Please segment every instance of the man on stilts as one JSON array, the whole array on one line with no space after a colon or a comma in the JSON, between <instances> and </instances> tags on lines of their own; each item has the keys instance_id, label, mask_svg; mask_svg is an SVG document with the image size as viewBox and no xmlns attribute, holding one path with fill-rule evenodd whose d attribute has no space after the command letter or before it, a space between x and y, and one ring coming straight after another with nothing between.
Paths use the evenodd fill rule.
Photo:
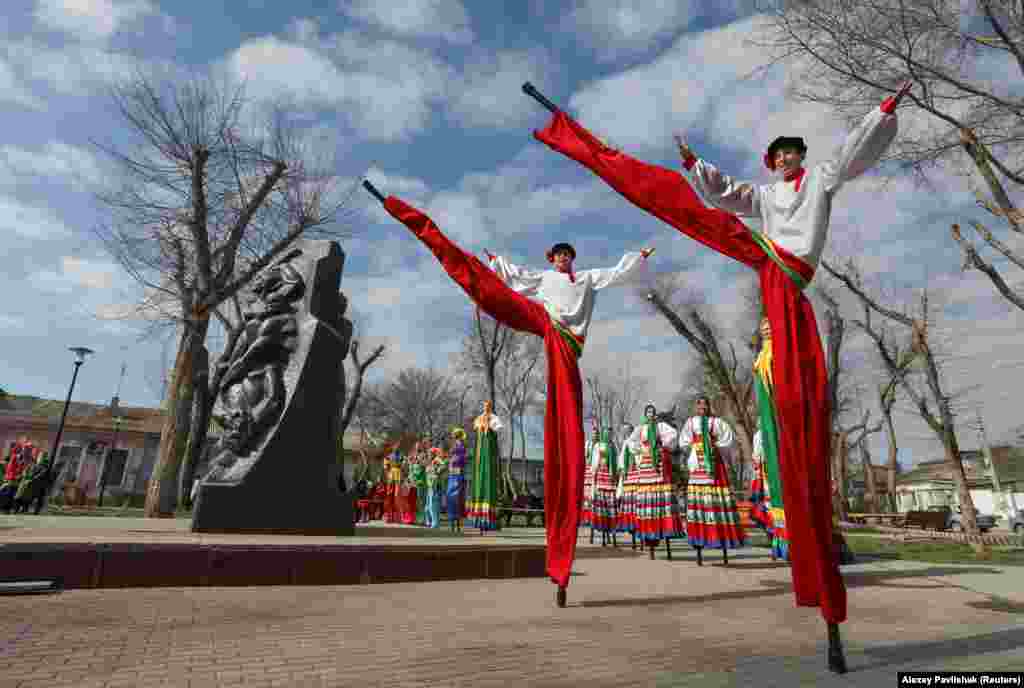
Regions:
<instances>
[{"instance_id":1,"label":"man on stilts","mask_svg":"<svg viewBox=\"0 0 1024 688\"><path fill-rule=\"evenodd\" d=\"M869 114L847 139L837 159L805 170L802 165L806 149L802 139L783 137L773 142L764 158L768 168L783 172L783 179L766 187L738 183L695 155L680 141L680 151L706 201L719 208L707 208L684 176L675 171L644 163L609 148L526 83L522 89L554 113L550 124L534 137L589 168L628 200L705 245L758 271L764 305L775 341L773 372L778 419L783 492L792 550L792 576L798 606L819 606L829 628L829 668L838 673L846 672L837 625L846 619L846 591L832 547L827 379L821 343L811 304L802 292L811 279L825 244L832 198L843 183L858 176L878 161L896 134L895 108L910 86L909 82ZM760 216L764 232L750 230L734 214Z\"/></svg>"},{"instance_id":2,"label":"man on stilts","mask_svg":"<svg viewBox=\"0 0 1024 688\"><path fill-rule=\"evenodd\" d=\"M491 268L450 241L425 214L392 196L385 198L369 181L363 184L397 220L403 223L434 253L444 269L482 310L497 321L516 330L531 333L544 339L548 367L544 441L545 522L547 529L546 569L557 588L557 606L566 606L566 592L576 548L577 530L583 493L584 447L582 383L578 363L592 316L597 291L632 280L652 250L626 254L615 268L575 271L573 264L577 252L570 244L558 243L546 255L554 270L536 271L523 269L498 256L489 255Z\"/></svg>"}]
</instances>

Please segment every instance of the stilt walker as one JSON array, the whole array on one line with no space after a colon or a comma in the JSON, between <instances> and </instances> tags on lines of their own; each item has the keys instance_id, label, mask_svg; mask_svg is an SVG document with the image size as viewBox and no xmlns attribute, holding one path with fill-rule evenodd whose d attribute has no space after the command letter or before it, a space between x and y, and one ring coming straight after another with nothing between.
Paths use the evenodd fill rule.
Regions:
<instances>
[{"instance_id":1,"label":"stilt walker","mask_svg":"<svg viewBox=\"0 0 1024 688\"><path fill-rule=\"evenodd\" d=\"M625 423L620 434L618 455L617 459L618 475L616 497L618 509L617 532L630 533L632 547L635 551L637 542L636 525L635 494L627 495L624 490L624 482L633 465L633 458L628 441L635 428L631 423Z\"/></svg>"},{"instance_id":2,"label":"stilt walker","mask_svg":"<svg viewBox=\"0 0 1024 688\"><path fill-rule=\"evenodd\" d=\"M520 268L499 257L491 256L492 269L448 240L426 215L396 198L384 196L366 180L363 185L382 202L389 213L405 225L430 248L444 268L477 305L495 320L520 331L532 333L544 339L548 367L544 443L544 501L547 536L546 569L557 588L557 605L566 606L566 591L576 547L579 511L583 495L584 451L582 384L578 365L595 305L596 291L631 280L651 252L627 253L615 268L574 271L575 249L567 244L556 244L547 256L556 269L539 272Z\"/></svg>"},{"instance_id":3,"label":"stilt walker","mask_svg":"<svg viewBox=\"0 0 1024 688\"><path fill-rule=\"evenodd\" d=\"M686 532L690 545L697 550L698 565L702 564L701 551L705 548L722 550L724 564L728 566L728 550L746 546L746 538L730 483L726 464L719 450L730 447L734 440L732 428L723 419L712 416L709 398L702 396L696 400L696 416L687 419L680 432L680 448L689 451L687 465L688 471L686 519Z\"/></svg>"},{"instance_id":4,"label":"stilt walker","mask_svg":"<svg viewBox=\"0 0 1024 688\"><path fill-rule=\"evenodd\" d=\"M791 566L797 605L819 606L828 625L829 669L841 674L847 671L837 625L846 619L846 591L832 547L827 376L818 330L811 305L802 292L812 278L826 240L831 203L837 190L877 162L897 133L895 109L910 83L866 116L846 141L836 159L806 170L801 166L806 149L801 138L780 137L770 145L764 159L770 170L780 169L784 179L765 187L738 183L695 155L680 141L680 152L705 200L718 208L707 208L688 181L678 172L642 162L609 148L527 84L522 88L555 115L547 127L534 137L590 169L631 202L712 249L745 264L759 273L762 298L775 338L773 370L776 410L780 426L780 466L793 553ZM751 231L735 214L761 217L763 232Z\"/></svg>"},{"instance_id":5,"label":"stilt walker","mask_svg":"<svg viewBox=\"0 0 1024 688\"><path fill-rule=\"evenodd\" d=\"M450 452L448 467L448 480L446 497L449 526L452 532L462 532L462 523L465 512L466 474L467 452L465 441L467 436L465 430L460 427L452 429L453 446Z\"/></svg>"},{"instance_id":6,"label":"stilt walker","mask_svg":"<svg viewBox=\"0 0 1024 688\"><path fill-rule=\"evenodd\" d=\"M401 523L401 514L404 508L401 503L401 491L403 479L402 472L402 458L397 444L393 452L385 459L384 464L386 487L384 509L385 513L384 520L389 523Z\"/></svg>"},{"instance_id":7,"label":"stilt walker","mask_svg":"<svg viewBox=\"0 0 1024 688\"><path fill-rule=\"evenodd\" d=\"M411 481L416 490L417 499L414 511L414 524L419 525L427 525L428 492L427 467L432 459L429 439L422 439L420 446L420 451L414 458L414 462L411 466Z\"/></svg>"},{"instance_id":8,"label":"stilt walker","mask_svg":"<svg viewBox=\"0 0 1024 688\"><path fill-rule=\"evenodd\" d=\"M467 505L467 522L470 527L480 528L481 533L497 529L498 489L498 448L496 431L501 429L503 425L499 418L491 412L491 400L483 401L483 413L474 420L474 428L476 432L476 444L473 459L473 469L470 491L471 495Z\"/></svg>"},{"instance_id":9,"label":"stilt walker","mask_svg":"<svg viewBox=\"0 0 1024 688\"><path fill-rule=\"evenodd\" d=\"M779 457L778 424L773 396L774 390L772 379L772 347L771 328L767 318L763 318L760 325L761 348L753 368L756 398L758 406L758 419L759 429L756 435L756 446L760 449L764 474L764 483L769 502L771 530L771 549L773 559L782 559L789 562L789 542L787 532Z\"/></svg>"},{"instance_id":10,"label":"stilt walker","mask_svg":"<svg viewBox=\"0 0 1024 688\"><path fill-rule=\"evenodd\" d=\"M426 479L427 499L426 522L427 527L437 529L440 524L440 508L442 483L447 464L447 460L441 448L434 446L431 450L432 460L426 468Z\"/></svg>"},{"instance_id":11,"label":"stilt walker","mask_svg":"<svg viewBox=\"0 0 1024 688\"><path fill-rule=\"evenodd\" d=\"M645 422L635 428L626 443L631 456L629 469L622 474L622 488L623 500L633 512L632 518L634 531L641 544L649 546L651 559L659 541L665 540L668 552L671 558L670 539L684 537L685 532L677 501L670 482L666 481L663 465L664 458L677 441L678 433L671 425L657 420L657 409L652 403L644 407Z\"/></svg>"},{"instance_id":12,"label":"stilt walker","mask_svg":"<svg viewBox=\"0 0 1024 688\"><path fill-rule=\"evenodd\" d=\"M616 458L606 430L599 433L599 440L593 443L591 450L591 498L593 522L594 528L601 534L603 547L612 538L618 526L618 517L616 499L616 493L618 473Z\"/></svg>"},{"instance_id":13,"label":"stilt walker","mask_svg":"<svg viewBox=\"0 0 1024 688\"><path fill-rule=\"evenodd\" d=\"M593 448L600 438L599 428L595 420L592 426L591 436L587 441L585 447L585 465L583 497L581 507L580 526L590 527L590 544L594 543L594 527L592 513L592 500L594 483L593 456Z\"/></svg>"}]
</instances>

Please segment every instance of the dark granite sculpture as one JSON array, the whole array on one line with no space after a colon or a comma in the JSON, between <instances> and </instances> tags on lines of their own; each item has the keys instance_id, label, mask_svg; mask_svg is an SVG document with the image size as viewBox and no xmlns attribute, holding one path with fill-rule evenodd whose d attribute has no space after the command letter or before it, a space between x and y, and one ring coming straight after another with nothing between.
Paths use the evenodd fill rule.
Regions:
<instances>
[{"instance_id":1,"label":"dark granite sculpture","mask_svg":"<svg viewBox=\"0 0 1024 688\"><path fill-rule=\"evenodd\" d=\"M264 271L253 286L254 300L245 313L246 329L223 364L227 368L219 388L216 412L226 429L198 491L192 523L194 532L247 532L350 535L354 532L351 495L338 489L341 466L336 462L338 410L344 400L343 363L348 351L353 326L343 315L348 305L339 290L344 258L338 244L326 241L300 241L294 249Z\"/></svg>"}]
</instances>

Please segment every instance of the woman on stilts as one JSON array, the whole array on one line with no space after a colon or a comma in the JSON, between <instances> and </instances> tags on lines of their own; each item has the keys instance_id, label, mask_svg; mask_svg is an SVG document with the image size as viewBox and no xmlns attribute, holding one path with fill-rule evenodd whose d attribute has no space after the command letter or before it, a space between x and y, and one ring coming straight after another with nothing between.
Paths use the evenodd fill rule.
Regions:
<instances>
[{"instance_id":1,"label":"woman on stilts","mask_svg":"<svg viewBox=\"0 0 1024 688\"><path fill-rule=\"evenodd\" d=\"M599 439L592 444L591 453L591 496L593 528L601 534L602 546L606 546L618 530L618 516L616 498L618 471L615 454L608 436L608 430L599 431Z\"/></svg>"},{"instance_id":2,"label":"woman on stilts","mask_svg":"<svg viewBox=\"0 0 1024 688\"><path fill-rule=\"evenodd\" d=\"M846 619L846 591L833 548L830 490L830 435L826 368L813 308L802 292L813 276L825 243L833 198L842 184L862 174L879 160L897 133L895 108L911 84L906 82L897 93L868 114L848 137L835 159L805 171L802 163L807 150L802 138L781 137L773 141L763 159L768 169L781 171L782 179L765 187L737 182L698 157L680 140L680 154L702 196L716 208L707 208L686 178L675 171L647 164L609 148L526 83L523 89L554 113L550 125L534 137L592 170L628 200L706 246L747 265L759 273L763 301L776 341L773 370L776 410L780 426L780 469L792 548L791 567L797 605L819 607L828 626L828 667L839 674L847 672L837 625ZM735 214L761 218L762 232L750 230Z\"/></svg>"},{"instance_id":3,"label":"woman on stilts","mask_svg":"<svg viewBox=\"0 0 1024 688\"><path fill-rule=\"evenodd\" d=\"M631 423L625 423L620 434L618 444L619 448L617 460L618 476L616 493L617 507L617 532L630 534L634 550L637 544L635 497L634 493L625 494L624 487L625 480L633 465L633 458L628 441L635 428Z\"/></svg>"},{"instance_id":4,"label":"woman on stilts","mask_svg":"<svg viewBox=\"0 0 1024 688\"><path fill-rule=\"evenodd\" d=\"M448 480L446 497L449 526L452 532L462 532L462 522L465 515L465 507L467 451L465 444L467 436L465 430L460 427L455 427L451 433L453 443L448 464Z\"/></svg>"},{"instance_id":5,"label":"woman on stilts","mask_svg":"<svg viewBox=\"0 0 1024 688\"><path fill-rule=\"evenodd\" d=\"M597 291L631 280L651 252L627 253L615 268L577 271L572 266L577 253L570 244L556 244L547 254L553 270L534 271L521 268L498 256L488 256L493 270L452 243L426 215L396 198L384 196L366 180L364 185L398 221L406 225L436 256L444 269L485 313L511 328L544 338L547 363L547 386L544 441L544 504L547 535L546 570L557 589L556 602L561 608L567 604L567 589L578 536L579 512L583 495L584 447L582 384L578 363L593 313Z\"/></svg>"},{"instance_id":6,"label":"woman on stilts","mask_svg":"<svg viewBox=\"0 0 1024 688\"><path fill-rule=\"evenodd\" d=\"M580 516L580 527L590 527L590 543L593 544L594 537L593 510L592 499L594 487L594 470L593 462L594 454L593 449L600 438L600 431L596 421L592 425L592 432L585 445L585 470L583 484L584 485Z\"/></svg>"},{"instance_id":7,"label":"woman on stilts","mask_svg":"<svg viewBox=\"0 0 1024 688\"><path fill-rule=\"evenodd\" d=\"M645 421L636 427L625 444L629 452L627 459L631 465L621 473L621 479L623 500L633 512L632 520L636 538L650 549L650 558L654 560L656 547L660 540L665 540L668 556L671 560L670 539L685 537L685 532L677 501L673 492L671 481L665 479L664 462L677 441L678 433L671 425L657 420L657 410L653 404L648 404L644 409Z\"/></svg>"},{"instance_id":8,"label":"woman on stilts","mask_svg":"<svg viewBox=\"0 0 1024 688\"><path fill-rule=\"evenodd\" d=\"M403 462L397 443L391 454L384 460L384 469L386 489L384 504L384 520L389 523L402 523L401 515L404 508L401 494L403 479L402 470Z\"/></svg>"},{"instance_id":9,"label":"woman on stilts","mask_svg":"<svg viewBox=\"0 0 1024 688\"><path fill-rule=\"evenodd\" d=\"M789 561L789 550L779 458L778 425L773 396L772 369L772 343L770 322L764 317L760 324L761 348L753 366L755 396L758 406L758 428L754 442L755 453L760 453L760 463L764 476L764 495L769 512L767 519L770 524L772 558Z\"/></svg>"},{"instance_id":10,"label":"woman on stilts","mask_svg":"<svg viewBox=\"0 0 1024 688\"><path fill-rule=\"evenodd\" d=\"M731 426L722 419L712 416L710 401L705 395L696 400L696 415L687 420L679 434L680 449L689 450L687 462L688 474L686 509L686 533L690 544L697 552L697 564L702 565L702 549L722 549L723 564L728 566L728 550L746 546L746 538L730 483L726 464L720 450L732 446L734 438Z\"/></svg>"},{"instance_id":11,"label":"woman on stilts","mask_svg":"<svg viewBox=\"0 0 1024 688\"><path fill-rule=\"evenodd\" d=\"M498 448L496 431L501 429L503 425L499 418L491 412L491 400L483 401L483 413L474 420L477 441L473 461L473 475L470 487L471 495L467 507L467 522L470 527L480 528L481 533L497 529L498 488Z\"/></svg>"}]
</instances>

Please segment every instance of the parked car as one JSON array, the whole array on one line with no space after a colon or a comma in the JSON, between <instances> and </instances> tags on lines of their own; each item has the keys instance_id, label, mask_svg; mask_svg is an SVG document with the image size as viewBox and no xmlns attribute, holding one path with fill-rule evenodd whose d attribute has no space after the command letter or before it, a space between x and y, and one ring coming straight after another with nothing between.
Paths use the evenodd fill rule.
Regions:
<instances>
[{"instance_id":1,"label":"parked car","mask_svg":"<svg viewBox=\"0 0 1024 688\"><path fill-rule=\"evenodd\" d=\"M928 511L943 512L947 513L947 519L946 528L961 531L963 530L961 507L952 508L948 506L933 506L928 508ZM992 515L987 515L976 513L976 520L980 532L984 534L996 526L996 518Z\"/></svg>"},{"instance_id":2,"label":"parked car","mask_svg":"<svg viewBox=\"0 0 1024 688\"><path fill-rule=\"evenodd\" d=\"M1008 526L1014 533L1019 535L1024 534L1024 509L1020 509L1017 513L1015 517L1010 520Z\"/></svg>"}]
</instances>

